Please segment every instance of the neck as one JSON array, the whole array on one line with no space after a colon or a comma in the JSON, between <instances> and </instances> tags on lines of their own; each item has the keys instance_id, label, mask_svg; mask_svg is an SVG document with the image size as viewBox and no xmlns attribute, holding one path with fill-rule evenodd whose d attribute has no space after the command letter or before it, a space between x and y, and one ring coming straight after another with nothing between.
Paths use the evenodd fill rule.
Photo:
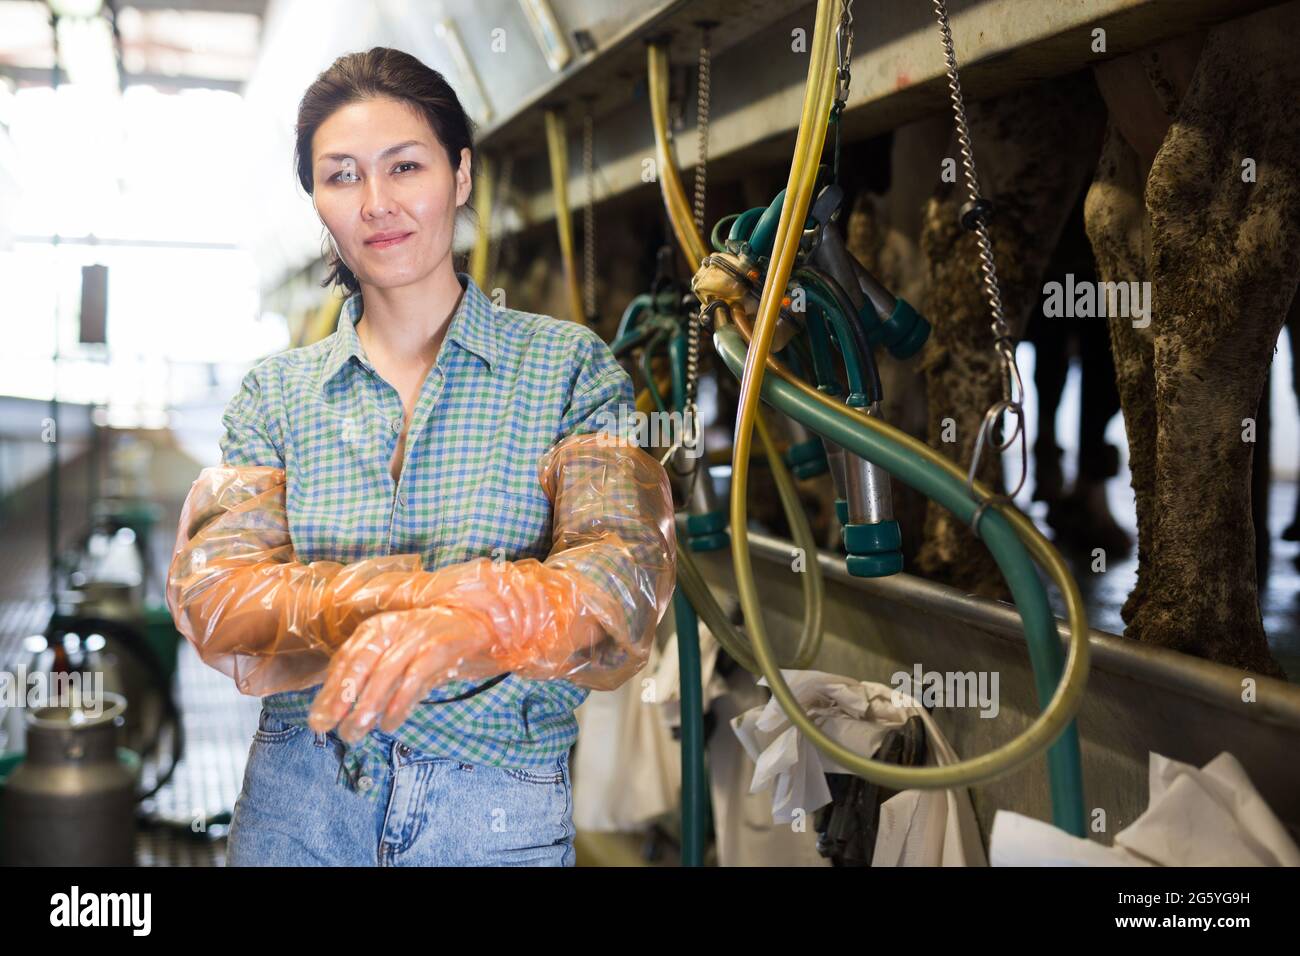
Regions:
<instances>
[{"instance_id":1,"label":"neck","mask_svg":"<svg viewBox=\"0 0 1300 956\"><path fill-rule=\"evenodd\" d=\"M357 332L370 361L431 365L435 359L444 334L464 292L456 275L450 253L444 261L444 267L437 269L421 282L395 288L378 288L362 283L363 313L357 322Z\"/></svg>"}]
</instances>

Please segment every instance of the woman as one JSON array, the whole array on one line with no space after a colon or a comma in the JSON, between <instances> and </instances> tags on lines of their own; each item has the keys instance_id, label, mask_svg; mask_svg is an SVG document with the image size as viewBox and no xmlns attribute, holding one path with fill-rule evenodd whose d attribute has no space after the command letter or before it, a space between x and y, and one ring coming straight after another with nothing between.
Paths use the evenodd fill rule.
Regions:
<instances>
[{"instance_id":1,"label":"woman","mask_svg":"<svg viewBox=\"0 0 1300 956\"><path fill-rule=\"evenodd\" d=\"M263 695L263 707L231 827L227 861L233 865L574 865L569 753L578 729L572 712L590 690L616 688L642 665L674 584L675 547L671 494L663 467L608 426L632 410L631 382L594 331L570 322L495 306L451 258L455 218L471 192L471 124L444 77L404 52L379 48L339 58L306 92L298 110L296 167L334 246L329 276L349 294L333 336L271 357L251 369L223 416L222 467L203 470L185 503L168 580L168 601L177 624L206 662L230 675L245 693Z\"/></svg>"}]
</instances>

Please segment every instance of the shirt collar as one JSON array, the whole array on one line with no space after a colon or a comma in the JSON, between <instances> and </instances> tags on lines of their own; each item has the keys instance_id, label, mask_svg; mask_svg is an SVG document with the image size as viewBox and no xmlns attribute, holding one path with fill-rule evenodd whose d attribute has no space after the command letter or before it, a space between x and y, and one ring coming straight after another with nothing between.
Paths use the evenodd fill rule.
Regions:
<instances>
[{"instance_id":1,"label":"shirt collar","mask_svg":"<svg viewBox=\"0 0 1300 956\"><path fill-rule=\"evenodd\" d=\"M467 273L456 272L464 291L447 331L444 341L450 341L483 359L491 369L499 360L497 334L497 317L494 305ZM361 365L368 368L372 367L365 354L354 324L361 317L363 304L361 293L357 291L346 299L341 308L334 340L321 373L320 384L323 388L354 356Z\"/></svg>"}]
</instances>

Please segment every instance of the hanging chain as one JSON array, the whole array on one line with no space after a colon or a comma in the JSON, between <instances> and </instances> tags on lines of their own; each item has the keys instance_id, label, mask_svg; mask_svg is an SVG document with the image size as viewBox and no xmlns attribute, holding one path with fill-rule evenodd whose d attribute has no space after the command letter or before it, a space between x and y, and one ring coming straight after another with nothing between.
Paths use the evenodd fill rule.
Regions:
<instances>
[{"instance_id":1,"label":"hanging chain","mask_svg":"<svg viewBox=\"0 0 1300 956\"><path fill-rule=\"evenodd\" d=\"M698 57L697 88L697 161L694 178L693 201L693 213L696 230L702 236L706 235L705 208L708 152L709 113L711 100L710 81L710 26L703 24ZM683 412L681 444L690 449L698 448L700 429L697 403L700 338L700 321L698 315L687 315L687 347L685 383L685 405ZM699 472L699 455L691 458L691 486L687 493L688 500Z\"/></svg>"},{"instance_id":2,"label":"hanging chain","mask_svg":"<svg viewBox=\"0 0 1300 956\"><path fill-rule=\"evenodd\" d=\"M837 67L836 86L829 121L833 126L834 139L832 175L835 182L839 182L840 150L841 139L840 132L840 117L846 105L851 81L851 63L853 31L852 0L842 0L839 20L836 30Z\"/></svg>"},{"instance_id":3,"label":"hanging chain","mask_svg":"<svg viewBox=\"0 0 1300 956\"><path fill-rule=\"evenodd\" d=\"M944 47L949 88L969 199L961 211L962 227L977 234L982 284L992 317L991 329L1002 372L1002 399L992 404L986 412L977 437L967 480L968 489L973 493L978 464L985 444L999 453L1006 451L1018 437L1020 441L1022 466L1019 480L1012 491L979 504L971 520L971 527L978 535L978 523L984 510L995 501L1010 502L1023 486L1027 470L1027 451L1024 426L1023 383L1016 361L1014 340L1005 317L996 276L993 249L987 225L993 205L980 195L967 119L960 85L954 45L945 0L933 0ZM1014 432L1000 444L993 441L991 435L1003 413L1010 413L1015 419Z\"/></svg>"},{"instance_id":4,"label":"hanging chain","mask_svg":"<svg viewBox=\"0 0 1300 956\"><path fill-rule=\"evenodd\" d=\"M507 153L501 163L501 167L494 205L494 209L501 209L503 219L511 183L513 160L513 153ZM489 223L489 250L488 281L493 283L498 273L498 269L504 238L506 223L502 221L496 234L492 231Z\"/></svg>"},{"instance_id":5,"label":"hanging chain","mask_svg":"<svg viewBox=\"0 0 1300 956\"><path fill-rule=\"evenodd\" d=\"M853 32L852 0L842 0L840 17L836 31L837 57L837 73L834 99L842 107L847 100L851 81L851 63Z\"/></svg>"},{"instance_id":6,"label":"hanging chain","mask_svg":"<svg viewBox=\"0 0 1300 956\"><path fill-rule=\"evenodd\" d=\"M697 163L695 171L693 204L694 218L697 231L701 236L706 235L705 209L709 134L709 117L711 97L710 84L710 27L703 26L698 61L697 100ZM688 323L688 337L686 383L686 400L688 413L694 414L697 390L699 347L699 322L692 318Z\"/></svg>"},{"instance_id":7,"label":"hanging chain","mask_svg":"<svg viewBox=\"0 0 1300 956\"><path fill-rule=\"evenodd\" d=\"M708 26L703 26L698 57L697 89L697 163L695 168L693 206L695 224L698 231L703 235L705 224L705 198L707 171L710 100L710 31Z\"/></svg>"},{"instance_id":8,"label":"hanging chain","mask_svg":"<svg viewBox=\"0 0 1300 956\"><path fill-rule=\"evenodd\" d=\"M586 189L586 202L583 213L584 231L584 294L585 310L589 320L594 320L596 313L595 245L594 182L593 139L593 122L590 110L584 113L582 158Z\"/></svg>"}]
</instances>

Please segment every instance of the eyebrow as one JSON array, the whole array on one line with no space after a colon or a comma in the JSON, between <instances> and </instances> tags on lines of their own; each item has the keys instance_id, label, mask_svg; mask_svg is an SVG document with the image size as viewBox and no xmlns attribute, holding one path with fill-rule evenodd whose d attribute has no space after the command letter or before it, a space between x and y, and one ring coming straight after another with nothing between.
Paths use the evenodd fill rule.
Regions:
<instances>
[{"instance_id":1,"label":"eyebrow","mask_svg":"<svg viewBox=\"0 0 1300 956\"><path fill-rule=\"evenodd\" d=\"M425 146L426 144L421 141L413 140L409 140L388 147L380 153L380 159L385 158L413 146ZM330 153L321 155L320 161L329 160L335 160L340 161L354 158L350 154L342 153Z\"/></svg>"}]
</instances>

